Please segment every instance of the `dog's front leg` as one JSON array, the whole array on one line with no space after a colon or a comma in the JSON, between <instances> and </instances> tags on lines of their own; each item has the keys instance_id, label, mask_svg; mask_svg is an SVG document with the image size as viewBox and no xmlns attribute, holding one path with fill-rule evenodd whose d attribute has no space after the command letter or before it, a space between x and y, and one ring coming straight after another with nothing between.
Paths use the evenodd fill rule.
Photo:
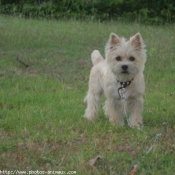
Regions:
<instances>
[{"instance_id":1,"label":"dog's front leg","mask_svg":"<svg viewBox=\"0 0 175 175\"><path fill-rule=\"evenodd\" d=\"M117 123L121 126L125 125L124 124L124 122L121 109L121 105L117 100L113 99L108 99L105 103L104 110L105 108L105 114L109 116L109 121L113 124Z\"/></svg>"},{"instance_id":2,"label":"dog's front leg","mask_svg":"<svg viewBox=\"0 0 175 175\"><path fill-rule=\"evenodd\" d=\"M141 97L142 98L134 99L130 100L128 104L128 110L129 116L130 114L129 121L131 126L136 127L134 126L139 127L142 123L142 118L143 102L143 98Z\"/></svg>"}]
</instances>

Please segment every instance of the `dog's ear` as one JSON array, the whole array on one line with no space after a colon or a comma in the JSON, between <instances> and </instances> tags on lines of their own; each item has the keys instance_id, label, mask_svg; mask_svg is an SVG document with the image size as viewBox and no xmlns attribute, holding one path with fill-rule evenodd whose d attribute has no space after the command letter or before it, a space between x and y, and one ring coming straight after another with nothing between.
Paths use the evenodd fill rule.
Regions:
<instances>
[{"instance_id":1,"label":"dog's ear","mask_svg":"<svg viewBox=\"0 0 175 175\"><path fill-rule=\"evenodd\" d=\"M120 44L120 38L118 37L119 36L114 33L111 33L110 36L109 41L109 45L110 43L112 47L113 46Z\"/></svg>"},{"instance_id":2,"label":"dog's ear","mask_svg":"<svg viewBox=\"0 0 175 175\"><path fill-rule=\"evenodd\" d=\"M136 50L140 50L144 48L145 46L145 45L141 36L140 33L137 33L137 34L130 38L130 42L133 47L135 47Z\"/></svg>"},{"instance_id":3,"label":"dog's ear","mask_svg":"<svg viewBox=\"0 0 175 175\"><path fill-rule=\"evenodd\" d=\"M111 49L113 49L115 46L120 45L121 41L120 42L120 37L117 37L119 36L114 33L111 33L108 41L106 45L106 50Z\"/></svg>"}]
</instances>

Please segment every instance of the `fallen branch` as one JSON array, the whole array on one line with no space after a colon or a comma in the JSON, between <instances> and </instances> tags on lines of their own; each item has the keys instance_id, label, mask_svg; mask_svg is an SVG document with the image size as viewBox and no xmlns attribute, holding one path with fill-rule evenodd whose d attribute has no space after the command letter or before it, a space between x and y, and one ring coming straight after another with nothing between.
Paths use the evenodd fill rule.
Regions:
<instances>
[{"instance_id":1,"label":"fallen branch","mask_svg":"<svg viewBox=\"0 0 175 175\"><path fill-rule=\"evenodd\" d=\"M27 68L30 67L28 64L21 60L22 59L18 56L17 56L16 60Z\"/></svg>"}]
</instances>

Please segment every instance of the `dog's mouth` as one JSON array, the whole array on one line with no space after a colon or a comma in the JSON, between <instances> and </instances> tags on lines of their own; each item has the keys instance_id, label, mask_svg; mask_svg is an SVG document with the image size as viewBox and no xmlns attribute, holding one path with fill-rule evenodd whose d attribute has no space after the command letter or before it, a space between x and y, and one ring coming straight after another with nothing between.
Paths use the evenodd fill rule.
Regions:
<instances>
[{"instance_id":1,"label":"dog's mouth","mask_svg":"<svg viewBox=\"0 0 175 175\"><path fill-rule=\"evenodd\" d=\"M129 74L129 72L127 71L123 71L120 73L125 74Z\"/></svg>"}]
</instances>

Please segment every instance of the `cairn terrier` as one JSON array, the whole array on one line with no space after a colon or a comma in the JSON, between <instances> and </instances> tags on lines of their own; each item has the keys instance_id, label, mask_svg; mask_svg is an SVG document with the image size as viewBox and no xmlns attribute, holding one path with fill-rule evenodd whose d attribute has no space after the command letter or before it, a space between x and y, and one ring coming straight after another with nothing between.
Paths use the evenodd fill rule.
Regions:
<instances>
[{"instance_id":1,"label":"cairn terrier","mask_svg":"<svg viewBox=\"0 0 175 175\"><path fill-rule=\"evenodd\" d=\"M111 33L108 41L105 48L105 60L103 58L98 50L94 50L91 55L91 59L93 66L90 73L89 82L89 87L88 92L84 100L87 104L87 108L85 112L84 117L92 121L96 120L98 115L98 110L100 103L102 94L105 94L106 100L104 108L106 117L107 115L111 123L117 123L120 125L124 125L124 117L125 113L127 113L129 123L133 127L139 127L142 123L142 114L144 99L143 101L143 96L145 89L145 84L143 72L146 59L146 55L145 44L139 32L128 40L124 38L120 37L114 33ZM125 91L125 98L126 112L124 112L123 105L121 101L121 95L118 91L123 87Z\"/></svg>"}]
</instances>

